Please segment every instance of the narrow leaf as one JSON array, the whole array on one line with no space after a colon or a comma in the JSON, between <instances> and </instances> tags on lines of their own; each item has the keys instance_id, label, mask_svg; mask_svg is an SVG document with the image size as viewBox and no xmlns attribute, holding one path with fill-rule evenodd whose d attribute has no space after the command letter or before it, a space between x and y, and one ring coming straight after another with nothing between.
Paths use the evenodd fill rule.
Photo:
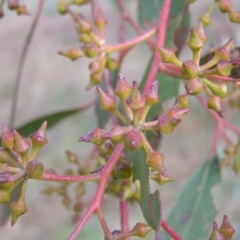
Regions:
<instances>
[{"instance_id":1,"label":"narrow leaf","mask_svg":"<svg viewBox=\"0 0 240 240\"><path fill-rule=\"evenodd\" d=\"M220 181L220 175L219 160L216 155L211 161L206 161L195 173L188 181L176 202L177 203L170 213L167 221L172 228L181 235L182 239L205 239L210 229L216 214L216 212L210 191L213 186ZM166 237L169 239L169 236Z\"/></svg>"},{"instance_id":2,"label":"narrow leaf","mask_svg":"<svg viewBox=\"0 0 240 240\"><path fill-rule=\"evenodd\" d=\"M143 148L142 148L132 153L133 152L130 153L132 162L133 164L133 174L134 181L138 179L140 182L140 204L141 210L145 219L150 226L155 230L156 230L158 234L161 217L160 200L160 196L159 191L155 191L152 195L150 188L149 175L149 169L146 164L146 154Z\"/></svg>"}]
</instances>

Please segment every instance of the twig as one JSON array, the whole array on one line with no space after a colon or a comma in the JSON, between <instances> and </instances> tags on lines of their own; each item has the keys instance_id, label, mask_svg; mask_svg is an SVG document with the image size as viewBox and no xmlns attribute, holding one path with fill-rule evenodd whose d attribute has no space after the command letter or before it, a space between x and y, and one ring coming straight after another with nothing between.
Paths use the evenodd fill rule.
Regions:
<instances>
[{"instance_id":1,"label":"twig","mask_svg":"<svg viewBox=\"0 0 240 240\"><path fill-rule=\"evenodd\" d=\"M168 225L163 219L161 222L161 225L166 232L175 240L181 240L182 238Z\"/></svg>"}]
</instances>

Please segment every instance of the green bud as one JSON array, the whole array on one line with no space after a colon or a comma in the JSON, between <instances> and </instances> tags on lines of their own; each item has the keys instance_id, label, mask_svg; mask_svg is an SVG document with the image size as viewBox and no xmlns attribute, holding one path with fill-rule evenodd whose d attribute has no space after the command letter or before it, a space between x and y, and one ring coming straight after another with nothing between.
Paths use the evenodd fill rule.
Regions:
<instances>
[{"instance_id":1,"label":"green bud","mask_svg":"<svg viewBox=\"0 0 240 240\"><path fill-rule=\"evenodd\" d=\"M112 154L113 150L113 147L111 143L109 143L105 142L99 149L99 154L102 156L104 156Z\"/></svg>"},{"instance_id":2,"label":"green bud","mask_svg":"<svg viewBox=\"0 0 240 240\"><path fill-rule=\"evenodd\" d=\"M230 40L221 47L216 50L214 55L213 59L215 59L216 63L221 60L228 60L230 57L230 52L232 47L233 41L231 38Z\"/></svg>"},{"instance_id":3,"label":"green bud","mask_svg":"<svg viewBox=\"0 0 240 240\"><path fill-rule=\"evenodd\" d=\"M145 97L141 94L139 90L138 83L135 81L133 81L133 83L131 93L129 97L127 98L126 102L129 107L133 110L138 110L144 106L146 102L146 101Z\"/></svg>"},{"instance_id":4,"label":"green bud","mask_svg":"<svg viewBox=\"0 0 240 240\"><path fill-rule=\"evenodd\" d=\"M151 174L150 177L152 179L158 183L160 185L166 184L166 183L175 181L175 179L170 177L169 176L165 177L160 173L156 173L158 174Z\"/></svg>"},{"instance_id":5,"label":"green bud","mask_svg":"<svg viewBox=\"0 0 240 240\"><path fill-rule=\"evenodd\" d=\"M74 47L74 48L71 49L66 51L59 51L58 54L64 56L68 57L70 59L73 61L77 60L77 59L82 57L85 56L83 52L79 49Z\"/></svg>"},{"instance_id":6,"label":"green bud","mask_svg":"<svg viewBox=\"0 0 240 240\"><path fill-rule=\"evenodd\" d=\"M118 65L118 63L115 59L108 57L107 58L106 65L105 66L108 70L112 71L116 69Z\"/></svg>"},{"instance_id":7,"label":"green bud","mask_svg":"<svg viewBox=\"0 0 240 240\"><path fill-rule=\"evenodd\" d=\"M185 86L185 88L188 94L192 95L196 95L200 94L203 88L203 85L201 81L197 78L192 78L194 79L187 80Z\"/></svg>"},{"instance_id":8,"label":"green bud","mask_svg":"<svg viewBox=\"0 0 240 240\"><path fill-rule=\"evenodd\" d=\"M189 41L188 39L187 44L193 51L201 49L203 47L204 43L198 32L195 28L192 28L191 31Z\"/></svg>"},{"instance_id":9,"label":"green bud","mask_svg":"<svg viewBox=\"0 0 240 240\"><path fill-rule=\"evenodd\" d=\"M215 222L213 222L213 226L211 236L210 234L209 240L225 240L224 236L219 232L217 223Z\"/></svg>"},{"instance_id":10,"label":"green bud","mask_svg":"<svg viewBox=\"0 0 240 240\"><path fill-rule=\"evenodd\" d=\"M96 85L102 82L102 72L101 72L94 74L90 74L90 81L87 87L86 86L86 90L89 90Z\"/></svg>"},{"instance_id":11,"label":"green bud","mask_svg":"<svg viewBox=\"0 0 240 240\"><path fill-rule=\"evenodd\" d=\"M122 142L123 137L124 133L124 132L123 128L119 125L115 124L116 125L113 125L109 132L107 132L104 134L103 134L102 138L105 139L110 139L112 142L113 143L117 144L121 142Z\"/></svg>"},{"instance_id":12,"label":"green bud","mask_svg":"<svg viewBox=\"0 0 240 240\"><path fill-rule=\"evenodd\" d=\"M153 105L157 103L158 103L158 82L156 81L154 81L151 86L150 89L144 96L146 100L146 103L152 106Z\"/></svg>"},{"instance_id":13,"label":"green bud","mask_svg":"<svg viewBox=\"0 0 240 240\"><path fill-rule=\"evenodd\" d=\"M199 36L203 42L204 44L207 40L207 37L205 33L203 23L200 21L198 21L198 27L197 31Z\"/></svg>"},{"instance_id":14,"label":"green bud","mask_svg":"<svg viewBox=\"0 0 240 240\"><path fill-rule=\"evenodd\" d=\"M26 5L20 5L16 10L17 14L20 15L30 15L27 9Z\"/></svg>"},{"instance_id":15,"label":"green bud","mask_svg":"<svg viewBox=\"0 0 240 240\"><path fill-rule=\"evenodd\" d=\"M220 60L217 65L216 68L217 74L224 76L228 76L230 75L233 68L233 65L231 61L221 60Z\"/></svg>"},{"instance_id":16,"label":"green bud","mask_svg":"<svg viewBox=\"0 0 240 240\"><path fill-rule=\"evenodd\" d=\"M68 5L62 0L58 0L57 6L57 10L59 14L64 15L67 13L68 9Z\"/></svg>"},{"instance_id":17,"label":"green bud","mask_svg":"<svg viewBox=\"0 0 240 240\"><path fill-rule=\"evenodd\" d=\"M8 203L10 201L10 197L9 192L6 191L0 188L0 204L4 203Z\"/></svg>"},{"instance_id":18,"label":"green bud","mask_svg":"<svg viewBox=\"0 0 240 240\"><path fill-rule=\"evenodd\" d=\"M176 57L174 49L169 48L165 48L160 46L156 44L155 43L154 47L159 53L161 57L162 61L162 62L166 63L170 63L176 65L180 67L182 64L182 62Z\"/></svg>"},{"instance_id":19,"label":"green bud","mask_svg":"<svg viewBox=\"0 0 240 240\"><path fill-rule=\"evenodd\" d=\"M207 26L211 24L211 14L208 12L204 14L200 17L200 21L204 24L202 25Z\"/></svg>"},{"instance_id":20,"label":"green bud","mask_svg":"<svg viewBox=\"0 0 240 240\"><path fill-rule=\"evenodd\" d=\"M12 149L14 143L14 139L12 131L11 131L5 123L3 123L2 126L2 140L1 144L4 148L5 147L9 149Z\"/></svg>"},{"instance_id":21,"label":"green bud","mask_svg":"<svg viewBox=\"0 0 240 240\"><path fill-rule=\"evenodd\" d=\"M33 160L28 162L26 168L26 172L29 177L29 178L34 179L41 179L42 176L44 171L44 166L42 162L35 160Z\"/></svg>"},{"instance_id":22,"label":"green bud","mask_svg":"<svg viewBox=\"0 0 240 240\"><path fill-rule=\"evenodd\" d=\"M134 193L134 192L131 187L130 187L126 185L125 185L121 187L121 191L122 193L121 197L121 201L125 201L133 197Z\"/></svg>"},{"instance_id":23,"label":"green bud","mask_svg":"<svg viewBox=\"0 0 240 240\"><path fill-rule=\"evenodd\" d=\"M176 97L175 101L174 108L182 109L183 108L188 108L189 106L189 95L185 94L184 95L180 95Z\"/></svg>"},{"instance_id":24,"label":"green bud","mask_svg":"<svg viewBox=\"0 0 240 240\"><path fill-rule=\"evenodd\" d=\"M96 14L94 22L95 25L101 33L102 33L107 23L106 19L104 17L100 8L98 7L96 11Z\"/></svg>"},{"instance_id":25,"label":"green bud","mask_svg":"<svg viewBox=\"0 0 240 240\"><path fill-rule=\"evenodd\" d=\"M159 172L160 173L164 176L167 177L167 175L168 175L166 170L163 164L164 156L163 154L153 151L151 151L148 155L147 157L146 164L154 170Z\"/></svg>"},{"instance_id":26,"label":"green bud","mask_svg":"<svg viewBox=\"0 0 240 240\"><path fill-rule=\"evenodd\" d=\"M192 79L193 78L198 74L199 68L195 62L191 60L186 60L188 61L183 62L181 69L182 74L184 78L188 79Z\"/></svg>"},{"instance_id":27,"label":"green bud","mask_svg":"<svg viewBox=\"0 0 240 240\"><path fill-rule=\"evenodd\" d=\"M130 165L126 163L120 163L119 165L118 163L116 174L119 178L123 179L127 179L131 177L132 175L132 169Z\"/></svg>"},{"instance_id":28,"label":"green bud","mask_svg":"<svg viewBox=\"0 0 240 240\"><path fill-rule=\"evenodd\" d=\"M24 138L15 130L13 130L14 141L13 150L21 154L22 153L27 153L31 145L30 141L28 139Z\"/></svg>"},{"instance_id":29,"label":"green bud","mask_svg":"<svg viewBox=\"0 0 240 240\"><path fill-rule=\"evenodd\" d=\"M159 130L166 134L170 134L173 130L174 129L174 125L171 123L171 119L168 117L164 115L163 115L159 117L158 120L157 126L156 126L158 130Z\"/></svg>"},{"instance_id":30,"label":"green bud","mask_svg":"<svg viewBox=\"0 0 240 240\"><path fill-rule=\"evenodd\" d=\"M239 12L232 11L228 13L229 15L229 20L234 23L238 23L239 25L240 21L240 12Z\"/></svg>"},{"instance_id":31,"label":"green bud","mask_svg":"<svg viewBox=\"0 0 240 240\"><path fill-rule=\"evenodd\" d=\"M222 98L226 97L228 89L227 87L227 83L220 81L222 82L214 82L207 80L209 79L203 78L203 80L204 82L214 95L219 96L221 98Z\"/></svg>"},{"instance_id":32,"label":"green bud","mask_svg":"<svg viewBox=\"0 0 240 240\"><path fill-rule=\"evenodd\" d=\"M229 1L231 0L219 0L219 10L223 13L227 13L231 12L232 6L231 2Z\"/></svg>"},{"instance_id":33,"label":"green bud","mask_svg":"<svg viewBox=\"0 0 240 240\"><path fill-rule=\"evenodd\" d=\"M123 142L125 147L130 150L136 150L142 147L143 143L143 140L141 134L138 129L134 129L126 133L123 137Z\"/></svg>"},{"instance_id":34,"label":"green bud","mask_svg":"<svg viewBox=\"0 0 240 240\"><path fill-rule=\"evenodd\" d=\"M152 229L149 225L142 223L138 223L134 226L133 230L130 231L132 237L133 236L139 236L137 237L145 238L145 237L148 233L148 232L152 230Z\"/></svg>"},{"instance_id":35,"label":"green bud","mask_svg":"<svg viewBox=\"0 0 240 240\"><path fill-rule=\"evenodd\" d=\"M235 231L235 230L231 225L227 216L225 215L224 214L222 224L219 230L219 231L223 236L224 234L225 240L231 240L233 235L234 235Z\"/></svg>"},{"instance_id":36,"label":"green bud","mask_svg":"<svg viewBox=\"0 0 240 240\"><path fill-rule=\"evenodd\" d=\"M170 119L170 123L175 127L179 122L180 124L180 122L184 115L188 113L189 111L189 109L187 108L185 109L169 109L166 114L166 116Z\"/></svg>"},{"instance_id":37,"label":"green bud","mask_svg":"<svg viewBox=\"0 0 240 240\"><path fill-rule=\"evenodd\" d=\"M98 54L99 50L97 46L93 44L89 43L90 44L86 44L83 50L84 50L85 55L89 58L93 58L94 57Z\"/></svg>"},{"instance_id":38,"label":"green bud","mask_svg":"<svg viewBox=\"0 0 240 240\"><path fill-rule=\"evenodd\" d=\"M80 137L78 141L81 142L91 142L95 144L100 146L101 145L102 145L105 140L105 139L102 138L102 136L105 132L105 130L99 128L95 128L93 131L88 134L81 137Z\"/></svg>"},{"instance_id":39,"label":"green bud","mask_svg":"<svg viewBox=\"0 0 240 240\"><path fill-rule=\"evenodd\" d=\"M79 32L82 33L88 33L92 31L91 23L86 20L82 15L77 15L77 22L79 26Z\"/></svg>"},{"instance_id":40,"label":"green bud","mask_svg":"<svg viewBox=\"0 0 240 240\"><path fill-rule=\"evenodd\" d=\"M209 109L212 109L217 112L219 116L223 117L223 113L221 107L221 98L217 96L210 96L208 100L208 104L207 105Z\"/></svg>"},{"instance_id":41,"label":"green bud","mask_svg":"<svg viewBox=\"0 0 240 240\"><path fill-rule=\"evenodd\" d=\"M3 170L0 174L0 188L9 193L16 187L16 180L12 174L8 172L4 171Z\"/></svg>"},{"instance_id":42,"label":"green bud","mask_svg":"<svg viewBox=\"0 0 240 240\"><path fill-rule=\"evenodd\" d=\"M122 185L122 181L124 180L121 179L119 180L115 180L108 183L108 185L107 189L111 192L115 194L118 194L120 191Z\"/></svg>"},{"instance_id":43,"label":"green bud","mask_svg":"<svg viewBox=\"0 0 240 240\"><path fill-rule=\"evenodd\" d=\"M121 74L118 74L118 78L117 85L115 90L115 94L123 101L125 102L128 97L130 96L132 89L131 87L126 80L123 74L119 73Z\"/></svg>"},{"instance_id":44,"label":"green bud","mask_svg":"<svg viewBox=\"0 0 240 240\"><path fill-rule=\"evenodd\" d=\"M98 62L100 61L94 61L89 64L89 69L91 73L92 74L96 74L100 72L101 72L102 68L100 63Z\"/></svg>"},{"instance_id":45,"label":"green bud","mask_svg":"<svg viewBox=\"0 0 240 240\"><path fill-rule=\"evenodd\" d=\"M100 99L100 108L104 111L108 111L110 112L116 109L116 100L115 96L109 95L111 94L107 94L99 87L97 87L97 91Z\"/></svg>"},{"instance_id":46,"label":"green bud","mask_svg":"<svg viewBox=\"0 0 240 240\"><path fill-rule=\"evenodd\" d=\"M79 37L79 41L86 44L91 43L92 40L91 40L90 36L86 33L80 33Z\"/></svg>"}]
</instances>

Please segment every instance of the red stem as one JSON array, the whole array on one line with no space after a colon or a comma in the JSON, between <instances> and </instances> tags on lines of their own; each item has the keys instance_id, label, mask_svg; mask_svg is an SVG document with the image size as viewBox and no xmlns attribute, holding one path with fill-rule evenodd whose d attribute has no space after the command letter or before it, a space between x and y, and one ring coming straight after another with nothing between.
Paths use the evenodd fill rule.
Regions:
<instances>
[{"instance_id":1,"label":"red stem","mask_svg":"<svg viewBox=\"0 0 240 240\"><path fill-rule=\"evenodd\" d=\"M113 153L106 164L104 168L103 168L99 171L100 181L93 201L85 214L79 222L69 237L68 240L74 240L77 236L79 232L83 227L90 217L101 205L102 200L105 188L110 175L119 158L121 154L124 149L124 147L122 143L121 143L116 146L116 147Z\"/></svg>"},{"instance_id":2,"label":"red stem","mask_svg":"<svg viewBox=\"0 0 240 240\"><path fill-rule=\"evenodd\" d=\"M129 226L128 211L128 202L126 201L121 201L121 198L120 200L120 206L121 222L121 228L122 232L127 233L125 232L129 232ZM129 240L129 238L126 238L126 240Z\"/></svg>"},{"instance_id":3,"label":"red stem","mask_svg":"<svg viewBox=\"0 0 240 240\"><path fill-rule=\"evenodd\" d=\"M161 225L166 232L175 240L181 240L180 234L179 236L178 233L176 233L163 219L161 222Z\"/></svg>"},{"instance_id":4,"label":"red stem","mask_svg":"<svg viewBox=\"0 0 240 240\"><path fill-rule=\"evenodd\" d=\"M157 44L161 46L164 46L166 31L169 13L172 1L173 0L164 0L161 12L160 13L158 21L158 33ZM162 61L161 60L159 53L156 51L155 50L152 66L149 72L149 73L144 89L143 93L146 94L144 93L148 92L152 84L156 77L158 70L158 62Z\"/></svg>"}]
</instances>

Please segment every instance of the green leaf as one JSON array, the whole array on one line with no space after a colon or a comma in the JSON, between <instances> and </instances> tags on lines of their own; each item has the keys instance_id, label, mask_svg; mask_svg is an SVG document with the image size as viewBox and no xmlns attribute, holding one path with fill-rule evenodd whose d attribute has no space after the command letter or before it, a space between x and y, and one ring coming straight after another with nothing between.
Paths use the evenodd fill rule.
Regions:
<instances>
[{"instance_id":1,"label":"green leaf","mask_svg":"<svg viewBox=\"0 0 240 240\"><path fill-rule=\"evenodd\" d=\"M159 190L155 191L152 195L150 188L149 177L149 169L146 164L146 153L143 148L142 148L138 150L133 152L130 152L131 158L133 165L133 177L134 181L138 179L140 182L140 204L141 210L145 219L150 226L158 233L155 234L160 236L159 231L159 224L161 220L160 198Z\"/></svg>"},{"instance_id":2,"label":"green leaf","mask_svg":"<svg viewBox=\"0 0 240 240\"><path fill-rule=\"evenodd\" d=\"M29 122L18 128L17 129L18 132L23 136L28 136L37 130L45 120L48 124L48 129L54 126L62 120L69 117L74 114L78 113L87 109L90 107L89 104L86 106L84 106L80 108L77 108L69 110L61 111L47 115L37 118Z\"/></svg>"},{"instance_id":3,"label":"green leaf","mask_svg":"<svg viewBox=\"0 0 240 240\"><path fill-rule=\"evenodd\" d=\"M212 160L207 160L195 173L188 181L176 202L177 203L171 211L167 220L168 224L177 232L181 235L182 239L186 240L195 239L205 239L211 227L215 217L216 213L210 190L216 183L220 182L220 173L219 160L216 155ZM166 239L169 239L168 235Z\"/></svg>"}]
</instances>

